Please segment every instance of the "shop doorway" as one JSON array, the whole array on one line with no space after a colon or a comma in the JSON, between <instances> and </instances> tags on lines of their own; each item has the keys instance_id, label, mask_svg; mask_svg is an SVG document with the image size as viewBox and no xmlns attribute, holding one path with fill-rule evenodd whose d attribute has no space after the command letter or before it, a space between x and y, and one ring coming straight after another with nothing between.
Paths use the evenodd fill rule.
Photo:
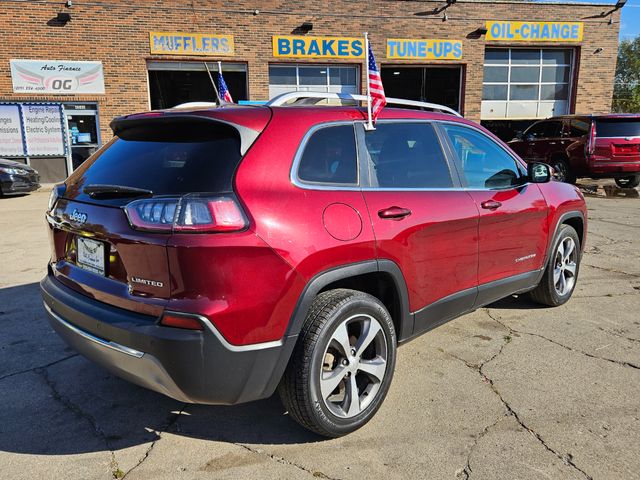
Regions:
<instances>
[{"instance_id":1,"label":"shop doorway","mask_svg":"<svg viewBox=\"0 0 640 480\"><path fill-rule=\"evenodd\" d=\"M71 153L72 170L75 170L91 155L101 146L100 132L98 128L98 108L97 104L91 103L65 103L64 106L67 120Z\"/></svg>"},{"instance_id":2,"label":"shop doorway","mask_svg":"<svg viewBox=\"0 0 640 480\"><path fill-rule=\"evenodd\" d=\"M148 63L149 79L150 105L152 110L170 108L183 103L199 101L216 101L215 92L205 66L204 62L152 62ZM235 102L248 99L247 78L246 65L223 63L222 68L225 82ZM218 67L217 63L206 62L217 86L218 78Z\"/></svg>"},{"instance_id":3,"label":"shop doorway","mask_svg":"<svg viewBox=\"0 0 640 480\"><path fill-rule=\"evenodd\" d=\"M459 112L461 107L462 66L382 66L381 73L385 94L389 97L393 97L435 103L447 106Z\"/></svg>"}]
</instances>

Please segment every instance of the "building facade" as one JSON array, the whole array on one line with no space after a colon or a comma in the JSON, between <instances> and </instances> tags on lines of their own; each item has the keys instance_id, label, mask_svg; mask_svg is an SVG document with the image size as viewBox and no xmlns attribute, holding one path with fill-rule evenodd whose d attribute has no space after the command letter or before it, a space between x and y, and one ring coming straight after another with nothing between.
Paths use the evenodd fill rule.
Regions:
<instances>
[{"instance_id":1,"label":"building facade","mask_svg":"<svg viewBox=\"0 0 640 480\"><path fill-rule=\"evenodd\" d=\"M214 101L219 62L234 101L262 102L284 91L303 90L361 93L365 90L363 33L368 32L381 72L387 95L446 104L505 137L535 120L556 114L610 112L617 52L620 11L610 4L572 4L477 0L409 1L390 0L282 1L225 1L113 0L60 2L0 0L0 156L27 161L40 170L44 181L60 180L110 137L109 121L116 116L151 109L166 108L190 101ZM54 147L58 138L62 143L58 151Z\"/></svg>"}]
</instances>

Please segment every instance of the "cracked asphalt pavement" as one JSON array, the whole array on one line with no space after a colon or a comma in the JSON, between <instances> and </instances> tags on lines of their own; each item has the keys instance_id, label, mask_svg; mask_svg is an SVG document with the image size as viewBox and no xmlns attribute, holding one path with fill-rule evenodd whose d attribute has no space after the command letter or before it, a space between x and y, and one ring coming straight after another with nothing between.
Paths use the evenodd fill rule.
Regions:
<instances>
[{"instance_id":1,"label":"cracked asphalt pavement","mask_svg":"<svg viewBox=\"0 0 640 480\"><path fill-rule=\"evenodd\" d=\"M366 427L341 439L323 440L301 429L287 416L276 397L261 402L229 407L186 405L120 380L76 354L57 337L47 323L38 288L50 252L43 215L49 193L41 191L25 197L0 199L0 415L0 473L10 479L56 478L85 479L315 478L562 479L640 479L640 201L636 192L617 195L610 182L602 188L591 182L592 195L587 198L590 219L588 240L576 292L568 304L556 309L542 308L514 296L451 322L401 347L391 391L378 414Z\"/></svg>"}]
</instances>

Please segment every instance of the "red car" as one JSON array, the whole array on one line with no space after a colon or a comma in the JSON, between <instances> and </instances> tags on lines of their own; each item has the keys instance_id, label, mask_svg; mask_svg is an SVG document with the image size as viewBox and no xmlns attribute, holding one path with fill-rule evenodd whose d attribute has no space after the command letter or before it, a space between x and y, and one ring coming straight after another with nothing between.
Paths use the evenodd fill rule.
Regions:
<instances>
[{"instance_id":1,"label":"red car","mask_svg":"<svg viewBox=\"0 0 640 480\"><path fill-rule=\"evenodd\" d=\"M115 137L53 191L47 215L52 252L47 274L40 286L52 326L77 351L121 377L184 402L230 405L270 397L277 389L291 417L305 427L324 436L340 436L359 428L375 414L390 387L399 345L458 316L515 293L530 292L533 299L546 305L559 306L569 299L575 287L586 234L585 199L573 185L550 181L550 168L543 164L525 165L507 146L479 125L451 114L385 107L373 131L365 130L366 109L360 107L280 106L282 98L266 106L165 110L117 118L111 124Z\"/></svg>"},{"instance_id":2,"label":"red car","mask_svg":"<svg viewBox=\"0 0 640 480\"><path fill-rule=\"evenodd\" d=\"M554 169L559 180L572 183L579 177L602 178L613 178L620 188L634 188L640 184L640 115L608 115L569 116L555 117L535 123L509 144L514 151L528 162L542 162L550 164Z\"/></svg>"}]
</instances>

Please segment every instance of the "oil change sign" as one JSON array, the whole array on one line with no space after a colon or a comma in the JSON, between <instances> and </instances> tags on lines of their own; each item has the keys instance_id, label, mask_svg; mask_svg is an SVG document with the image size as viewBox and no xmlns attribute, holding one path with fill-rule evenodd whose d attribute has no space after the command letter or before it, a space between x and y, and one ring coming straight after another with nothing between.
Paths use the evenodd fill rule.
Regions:
<instances>
[{"instance_id":1,"label":"oil change sign","mask_svg":"<svg viewBox=\"0 0 640 480\"><path fill-rule=\"evenodd\" d=\"M203 33L161 32L149 32L150 54L175 55L210 56L231 56L235 54L234 47L234 37L231 35L222 35Z\"/></svg>"},{"instance_id":2,"label":"oil change sign","mask_svg":"<svg viewBox=\"0 0 640 480\"><path fill-rule=\"evenodd\" d=\"M581 42L583 38L583 22L535 22L517 21L513 22L507 21L487 21L486 24L487 31L486 40L491 41L509 41L552 42Z\"/></svg>"},{"instance_id":3,"label":"oil change sign","mask_svg":"<svg viewBox=\"0 0 640 480\"><path fill-rule=\"evenodd\" d=\"M425 39L387 39L387 59L394 59L423 60L458 60L462 59L462 42L453 40Z\"/></svg>"},{"instance_id":4,"label":"oil change sign","mask_svg":"<svg viewBox=\"0 0 640 480\"><path fill-rule=\"evenodd\" d=\"M273 36L273 57L300 58L338 58L343 59L364 58L364 38L344 37L324 37L302 36L292 36Z\"/></svg>"},{"instance_id":5,"label":"oil change sign","mask_svg":"<svg viewBox=\"0 0 640 480\"><path fill-rule=\"evenodd\" d=\"M0 105L0 157L5 156L23 156L26 154L23 139L19 105L14 104L4 105Z\"/></svg>"}]
</instances>

